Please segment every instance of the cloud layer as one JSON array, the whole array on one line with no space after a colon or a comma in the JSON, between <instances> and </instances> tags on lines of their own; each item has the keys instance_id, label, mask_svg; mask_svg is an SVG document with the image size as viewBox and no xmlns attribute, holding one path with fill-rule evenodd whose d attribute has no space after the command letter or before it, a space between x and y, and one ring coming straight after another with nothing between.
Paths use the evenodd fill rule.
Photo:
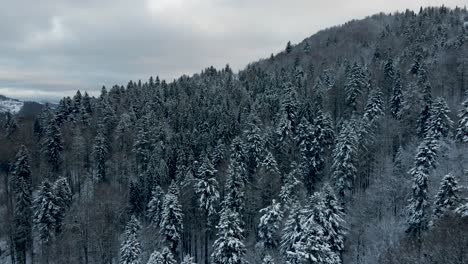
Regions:
<instances>
[{"instance_id":1,"label":"cloud layer","mask_svg":"<svg viewBox=\"0 0 468 264\"><path fill-rule=\"evenodd\" d=\"M71 94L78 89L96 94L102 85L125 84L129 80L147 79L151 75L171 79L184 74L191 74L211 65L221 67L228 63L236 70L241 69L248 63L283 49L287 41L298 42L321 29L343 23L354 18L361 18L379 12L393 12L397 10L412 9L430 5L463 6L466 0L435 1L381 0L217 0L135 0L131 1L117 0L44 0L39 2L23 0L4 1L0 13L0 48L2 52L0 58L0 94L22 99L53 100Z\"/></svg>"}]
</instances>

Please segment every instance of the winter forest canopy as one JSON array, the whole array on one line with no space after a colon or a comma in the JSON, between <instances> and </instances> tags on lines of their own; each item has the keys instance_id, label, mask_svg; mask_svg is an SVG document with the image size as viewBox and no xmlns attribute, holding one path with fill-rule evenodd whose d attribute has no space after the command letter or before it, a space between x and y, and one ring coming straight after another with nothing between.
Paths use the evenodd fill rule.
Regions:
<instances>
[{"instance_id":1,"label":"winter forest canopy","mask_svg":"<svg viewBox=\"0 0 468 264\"><path fill-rule=\"evenodd\" d=\"M63 98L57 106L46 105L36 116L23 116L6 113L0 116L0 220L0 263L119 263L123 264L196 263L202 264L291 263L347 264L352 263L468 263L468 22L467 8L432 7L392 14L380 14L321 31L297 44L288 42L283 52L251 64L236 74L228 65L224 69L206 68L200 73L167 82L156 77L103 88L99 97L91 97L85 92Z\"/></svg>"}]
</instances>

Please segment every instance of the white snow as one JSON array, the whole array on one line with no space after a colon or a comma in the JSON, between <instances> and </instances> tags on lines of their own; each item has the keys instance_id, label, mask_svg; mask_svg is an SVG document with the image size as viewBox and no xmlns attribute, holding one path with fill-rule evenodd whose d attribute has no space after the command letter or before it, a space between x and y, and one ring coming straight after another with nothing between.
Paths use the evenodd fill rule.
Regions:
<instances>
[{"instance_id":1,"label":"white snow","mask_svg":"<svg viewBox=\"0 0 468 264\"><path fill-rule=\"evenodd\" d=\"M23 106L24 104L22 101L10 99L9 98L5 100L0 100L0 113L4 113L9 112L13 114L15 114L19 112Z\"/></svg>"}]
</instances>

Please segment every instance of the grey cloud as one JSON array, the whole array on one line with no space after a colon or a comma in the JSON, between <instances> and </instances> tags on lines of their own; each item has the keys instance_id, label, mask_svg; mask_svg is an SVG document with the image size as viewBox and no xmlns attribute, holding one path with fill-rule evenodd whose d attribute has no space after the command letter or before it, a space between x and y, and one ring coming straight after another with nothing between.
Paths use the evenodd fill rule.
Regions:
<instances>
[{"instance_id":1,"label":"grey cloud","mask_svg":"<svg viewBox=\"0 0 468 264\"><path fill-rule=\"evenodd\" d=\"M71 94L73 90L79 89L97 92L102 85L124 84L130 79L147 79L151 74L171 79L183 74L192 74L209 65L220 67L228 63L235 69L240 69L250 62L281 50L287 41L297 42L321 29L378 12L391 12L407 8L416 9L420 6L435 5L462 6L465 0L431 1L337 0L324 1L302 0L157 0L113 1L109 0L93 1L53 0L35 1L17 0L3 3L0 13L0 48L2 52L0 58L0 94L29 99L53 99Z\"/></svg>"}]
</instances>

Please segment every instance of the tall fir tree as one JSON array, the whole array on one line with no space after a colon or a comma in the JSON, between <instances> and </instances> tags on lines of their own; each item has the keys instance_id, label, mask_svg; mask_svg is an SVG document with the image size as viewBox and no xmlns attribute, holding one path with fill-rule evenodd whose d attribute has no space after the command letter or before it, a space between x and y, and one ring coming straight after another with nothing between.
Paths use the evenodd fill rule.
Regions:
<instances>
[{"instance_id":1,"label":"tall fir tree","mask_svg":"<svg viewBox=\"0 0 468 264\"><path fill-rule=\"evenodd\" d=\"M152 195L150 200L147 206L147 216L150 222L153 227L159 227L161 222L163 209L164 197L165 196L164 192L161 187L157 185L152 192Z\"/></svg>"},{"instance_id":2,"label":"tall fir tree","mask_svg":"<svg viewBox=\"0 0 468 264\"><path fill-rule=\"evenodd\" d=\"M31 221L33 214L31 209L32 203L32 182L31 171L28 152L27 148L23 145L22 145L16 156L16 160L13 167L13 176L11 184L11 188L13 192L13 196L14 208L13 212L14 234L13 236L17 263L22 264L26 264L26 251L32 247L32 221Z\"/></svg>"},{"instance_id":3,"label":"tall fir tree","mask_svg":"<svg viewBox=\"0 0 468 264\"><path fill-rule=\"evenodd\" d=\"M54 178L59 171L62 161L63 141L61 132L56 117L52 116L46 129L45 135L43 143L43 151L49 165L54 176Z\"/></svg>"},{"instance_id":4,"label":"tall fir tree","mask_svg":"<svg viewBox=\"0 0 468 264\"><path fill-rule=\"evenodd\" d=\"M248 262L245 260L246 248L243 242L243 230L241 227L240 215L226 206L222 211L218 226L217 225L218 233L217 238L213 245L213 252L211 256L211 263L216 264L244 264Z\"/></svg>"},{"instance_id":5,"label":"tall fir tree","mask_svg":"<svg viewBox=\"0 0 468 264\"><path fill-rule=\"evenodd\" d=\"M441 97L437 97L432 104L430 118L428 124L428 133L432 133L430 135L436 139L447 138L453 125L453 122L449 116L450 114L450 110L445 100Z\"/></svg>"},{"instance_id":6,"label":"tall fir tree","mask_svg":"<svg viewBox=\"0 0 468 264\"><path fill-rule=\"evenodd\" d=\"M160 234L162 235L164 243L165 243L174 255L177 255L177 250L180 242L183 229L183 225L182 221L183 215L181 206L179 202L179 188L176 182L173 180L164 198L162 217L161 221L160 230Z\"/></svg>"},{"instance_id":7,"label":"tall fir tree","mask_svg":"<svg viewBox=\"0 0 468 264\"><path fill-rule=\"evenodd\" d=\"M457 141L464 143L468 143L468 98L462 103L462 107L459 111L458 116L459 119L457 128L456 133L456 137Z\"/></svg>"},{"instance_id":8,"label":"tall fir tree","mask_svg":"<svg viewBox=\"0 0 468 264\"><path fill-rule=\"evenodd\" d=\"M120 259L119 264L141 264L141 256L142 250L141 245L138 238L138 233L141 227L139 222L136 217L132 215L131 219L128 223L126 227L124 235L124 239L121 245L120 250Z\"/></svg>"},{"instance_id":9,"label":"tall fir tree","mask_svg":"<svg viewBox=\"0 0 468 264\"><path fill-rule=\"evenodd\" d=\"M346 100L347 104L349 105L352 111L357 111L357 107L359 96L361 95L368 84L366 74L362 66L357 63L354 63L346 77L345 85L344 90L345 88Z\"/></svg>"},{"instance_id":10,"label":"tall fir tree","mask_svg":"<svg viewBox=\"0 0 468 264\"><path fill-rule=\"evenodd\" d=\"M97 181L104 182L108 180L107 175L107 171L106 167L107 158L109 151L107 141L105 136L101 128L95 138L94 147L93 145L93 150L95 161L95 178Z\"/></svg>"},{"instance_id":11,"label":"tall fir tree","mask_svg":"<svg viewBox=\"0 0 468 264\"><path fill-rule=\"evenodd\" d=\"M283 219L283 213L281 208L281 204L273 200L271 205L265 208L260 210L260 212L262 215L260 218L260 222L258 226L258 237L260 242L264 248L268 249L272 249L276 248L279 242L278 232Z\"/></svg>"},{"instance_id":12,"label":"tall fir tree","mask_svg":"<svg viewBox=\"0 0 468 264\"><path fill-rule=\"evenodd\" d=\"M404 101L403 94L401 77L399 73L396 74L396 75L392 93L392 95L390 103L390 111L393 117L398 120L402 117L401 116L403 108Z\"/></svg>"},{"instance_id":13,"label":"tall fir tree","mask_svg":"<svg viewBox=\"0 0 468 264\"><path fill-rule=\"evenodd\" d=\"M441 185L439 190L435 198L433 213L433 221L438 219L448 211L453 210L460 206L461 200L460 193L459 195L460 190L457 179L453 175L449 173L442 179Z\"/></svg>"},{"instance_id":14,"label":"tall fir tree","mask_svg":"<svg viewBox=\"0 0 468 264\"><path fill-rule=\"evenodd\" d=\"M38 232L41 241L46 244L50 241L54 234L56 227L57 221L56 216L60 213L60 208L57 202L53 188L52 184L46 179L41 185L36 197L33 202L33 206L34 214L33 218L34 226Z\"/></svg>"}]
</instances>

